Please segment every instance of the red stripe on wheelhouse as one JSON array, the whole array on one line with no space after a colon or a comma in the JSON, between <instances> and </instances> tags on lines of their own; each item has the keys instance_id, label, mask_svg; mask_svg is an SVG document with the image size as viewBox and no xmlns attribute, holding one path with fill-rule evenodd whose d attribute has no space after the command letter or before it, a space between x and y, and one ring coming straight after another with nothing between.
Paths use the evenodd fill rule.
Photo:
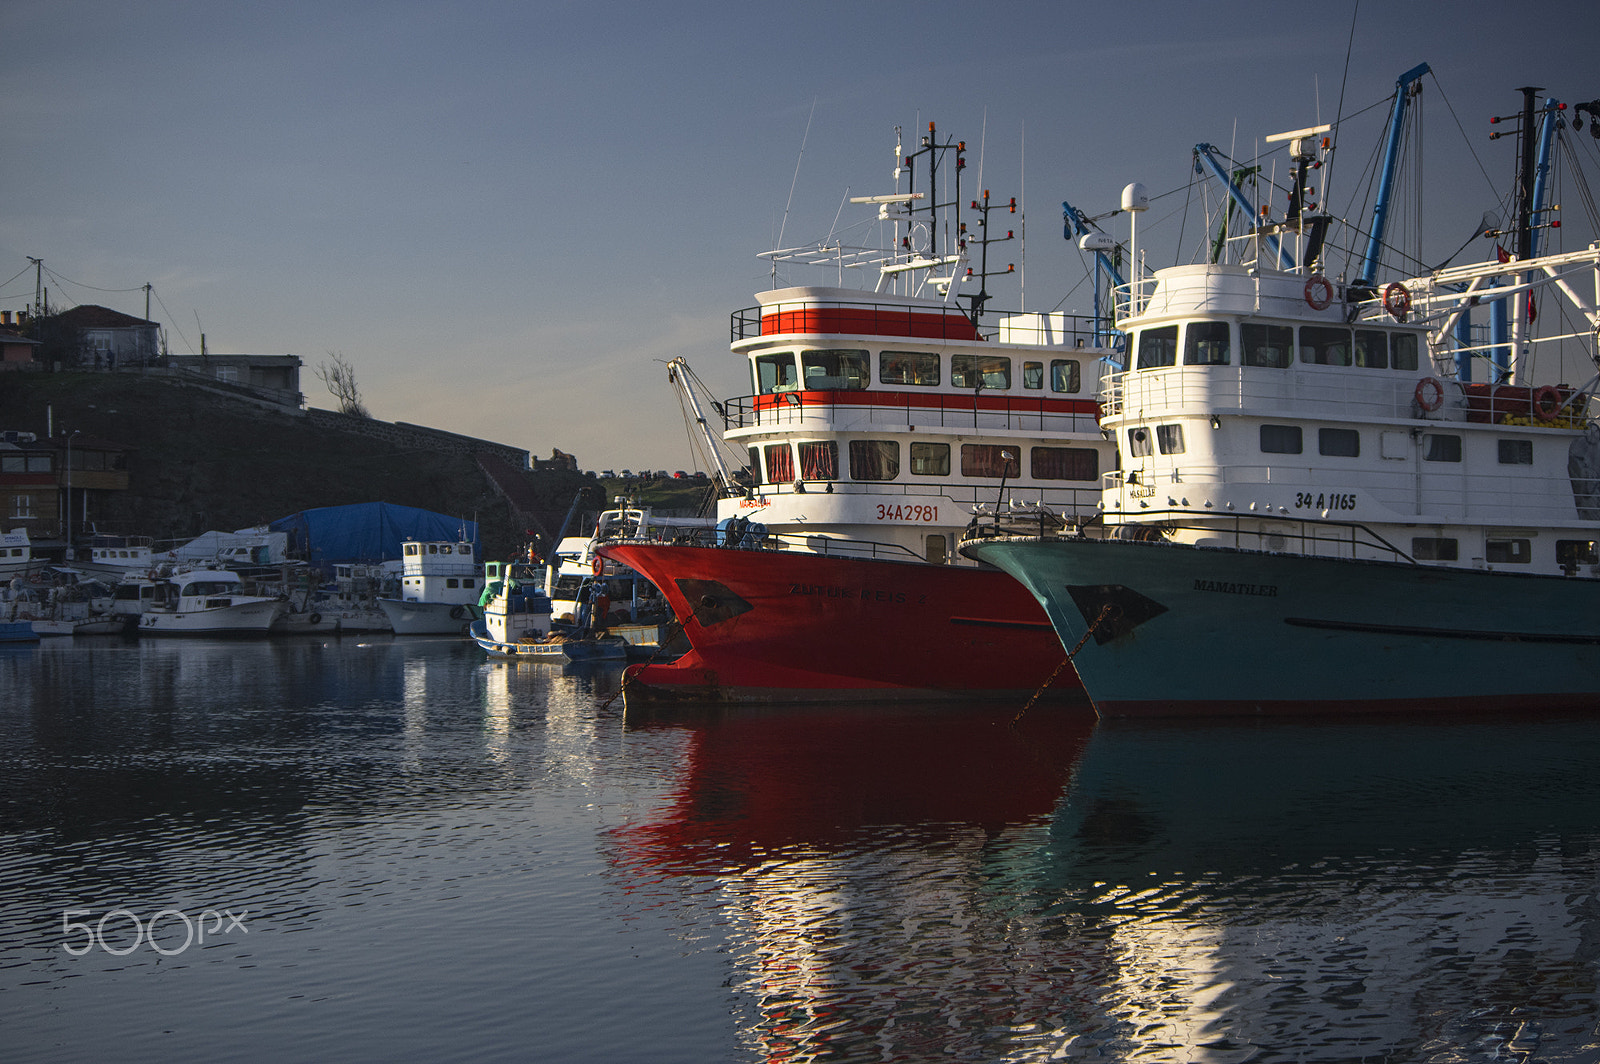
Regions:
<instances>
[{"instance_id":1,"label":"red stripe on wheelhouse","mask_svg":"<svg viewBox=\"0 0 1600 1064\"><path fill-rule=\"evenodd\" d=\"M917 313L890 307L867 307L863 308L809 308L761 315L761 335L766 336L789 333L836 334L856 334L929 339L976 340L980 338L976 328L963 313Z\"/></svg>"}]
</instances>

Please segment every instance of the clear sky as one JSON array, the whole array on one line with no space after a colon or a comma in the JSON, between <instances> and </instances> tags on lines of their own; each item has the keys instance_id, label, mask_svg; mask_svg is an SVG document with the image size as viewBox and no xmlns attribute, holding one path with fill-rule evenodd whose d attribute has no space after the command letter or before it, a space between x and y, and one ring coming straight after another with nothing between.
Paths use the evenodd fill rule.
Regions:
<instances>
[{"instance_id":1,"label":"clear sky","mask_svg":"<svg viewBox=\"0 0 1600 1064\"><path fill-rule=\"evenodd\" d=\"M1455 250L1513 176L1513 140L1488 141L1488 116L1516 112L1524 84L1572 101L1600 99L1600 17L1589 2L1186 3L967 2L338 2L265 4L11 0L3 14L0 276L0 308L21 309L34 299L33 256L53 272L52 304L97 303L142 316L147 281L172 353L210 352L300 355L310 405L335 406L313 371L335 351L351 362L372 415L477 435L547 455L554 447L576 454L584 468L689 468L695 459L661 360L684 355L720 399L749 391L743 368L728 352L728 316L773 282L760 250L817 239L863 214L842 197L889 191L895 126L912 138L931 121L969 146L969 189L1022 198L1026 244L998 255L1024 267L1025 292L1006 279L991 284L1000 306L1088 311L1081 256L1060 235L1063 198L1093 214L1115 207L1121 186L1139 179L1156 195L1184 187L1199 140L1249 158L1260 135L1303 127L1382 102L1399 74L1426 60L1428 174L1445 189L1421 209L1424 254L1441 259ZM1349 202L1383 118L1375 108L1339 142L1332 205ZM1182 192L1155 202L1148 225L1203 230Z\"/></svg>"}]
</instances>

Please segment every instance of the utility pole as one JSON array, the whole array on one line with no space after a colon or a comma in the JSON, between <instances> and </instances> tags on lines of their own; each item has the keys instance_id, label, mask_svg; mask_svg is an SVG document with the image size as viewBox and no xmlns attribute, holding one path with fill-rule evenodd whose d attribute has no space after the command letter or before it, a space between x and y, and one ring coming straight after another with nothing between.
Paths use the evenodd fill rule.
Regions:
<instances>
[{"instance_id":1,"label":"utility pole","mask_svg":"<svg viewBox=\"0 0 1600 1064\"><path fill-rule=\"evenodd\" d=\"M29 256L28 260L36 266L36 289L34 309L35 316L43 316L42 273L42 259Z\"/></svg>"}]
</instances>

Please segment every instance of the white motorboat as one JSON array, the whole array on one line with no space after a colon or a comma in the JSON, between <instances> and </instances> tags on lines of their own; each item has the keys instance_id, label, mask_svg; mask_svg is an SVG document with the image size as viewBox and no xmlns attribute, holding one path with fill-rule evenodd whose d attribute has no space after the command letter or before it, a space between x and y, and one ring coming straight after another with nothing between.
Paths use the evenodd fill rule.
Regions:
<instances>
[{"instance_id":1,"label":"white motorboat","mask_svg":"<svg viewBox=\"0 0 1600 1064\"><path fill-rule=\"evenodd\" d=\"M140 608L136 630L143 635L265 635L288 604L281 598L246 594L242 577L228 570L201 569L176 573L164 579L140 582Z\"/></svg>"}]
</instances>

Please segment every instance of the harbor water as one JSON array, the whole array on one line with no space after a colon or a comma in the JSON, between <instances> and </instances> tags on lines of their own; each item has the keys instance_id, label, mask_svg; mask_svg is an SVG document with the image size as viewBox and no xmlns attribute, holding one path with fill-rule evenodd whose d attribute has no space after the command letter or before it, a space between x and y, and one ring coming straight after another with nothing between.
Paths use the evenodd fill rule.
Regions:
<instances>
[{"instance_id":1,"label":"harbor water","mask_svg":"<svg viewBox=\"0 0 1600 1064\"><path fill-rule=\"evenodd\" d=\"M376 637L247 642L68 639L0 651L0 1060L9 1061L1007 1061L1600 1061L1600 717L1115 723L1060 709L897 707L677 711L637 720L624 709L618 668L492 662L465 640Z\"/></svg>"}]
</instances>

